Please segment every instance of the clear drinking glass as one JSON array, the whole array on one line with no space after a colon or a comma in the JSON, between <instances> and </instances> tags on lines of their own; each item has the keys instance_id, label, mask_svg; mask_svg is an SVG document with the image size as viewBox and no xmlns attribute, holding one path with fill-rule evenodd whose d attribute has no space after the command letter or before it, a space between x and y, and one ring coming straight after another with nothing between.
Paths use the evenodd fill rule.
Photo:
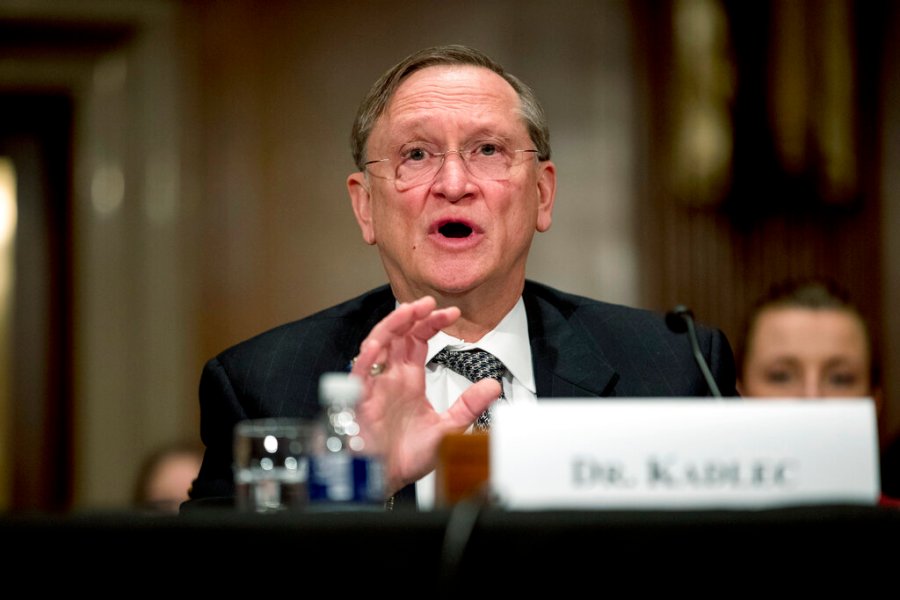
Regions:
<instances>
[{"instance_id":1,"label":"clear drinking glass","mask_svg":"<svg viewBox=\"0 0 900 600\"><path fill-rule=\"evenodd\" d=\"M241 510L258 513L274 513L305 508L309 500L308 489L309 459L313 428L311 421L293 418L270 418L241 421L234 428L234 472L237 508Z\"/></svg>"}]
</instances>

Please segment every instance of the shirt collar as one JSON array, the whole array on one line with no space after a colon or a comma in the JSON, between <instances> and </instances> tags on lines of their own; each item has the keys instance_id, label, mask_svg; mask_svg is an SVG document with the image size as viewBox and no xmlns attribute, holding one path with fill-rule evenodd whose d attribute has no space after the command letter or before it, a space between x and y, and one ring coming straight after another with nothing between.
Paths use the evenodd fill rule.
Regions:
<instances>
[{"instance_id":1,"label":"shirt collar","mask_svg":"<svg viewBox=\"0 0 900 600\"><path fill-rule=\"evenodd\" d=\"M498 358L509 371L513 378L517 380L532 393L536 393L536 386L534 378L531 352L530 339L528 335L527 318L523 299L520 297L512 309L494 329L490 331L477 342L469 343L440 331L428 341L428 349L426 364L443 348L449 346L453 350L469 350L478 348L489 352Z\"/></svg>"}]
</instances>

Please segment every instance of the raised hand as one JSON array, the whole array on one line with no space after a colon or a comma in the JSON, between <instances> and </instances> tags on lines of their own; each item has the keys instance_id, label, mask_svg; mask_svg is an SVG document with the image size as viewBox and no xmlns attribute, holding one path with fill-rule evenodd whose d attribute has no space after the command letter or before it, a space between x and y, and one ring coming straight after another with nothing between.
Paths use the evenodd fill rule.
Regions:
<instances>
[{"instance_id":1,"label":"raised hand","mask_svg":"<svg viewBox=\"0 0 900 600\"><path fill-rule=\"evenodd\" d=\"M410 303L403 303L375 326L362 344L352 370L353 375L363 378L365 393L357 408L357 414L368 449L381 455L385 464L386 490L389 495L426 475L436 467L439 444L445 435L465 431L500 393L498 381L488 378L472 385L443 413L436 412L425 394L425 362L428 340L439 331L455 322L461 316L458 308L437 309L435 299L427 296Z\"/></svg>"}]
</instances>

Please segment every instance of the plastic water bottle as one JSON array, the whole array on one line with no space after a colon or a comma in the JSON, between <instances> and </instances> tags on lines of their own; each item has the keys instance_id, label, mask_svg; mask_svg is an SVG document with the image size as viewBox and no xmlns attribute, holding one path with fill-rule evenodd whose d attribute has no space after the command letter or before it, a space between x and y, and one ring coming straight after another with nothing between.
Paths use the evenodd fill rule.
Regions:
<instances>
[{"instance_id":1,"label":"plastic water bottle","mask_svg":"<svg viewBox=\"0 0 900 600\"><path fill-rule=\"evenodd\" d=\"M356 417L356 406L363 392L362 381L357 377L348 373L325 373L319 381L319 395L321 410L311 457L308 487L311 507L342 509L382 509L384 501L384 480L383 465L380 458L366 449Z\"/></svg>"}]
</instances>

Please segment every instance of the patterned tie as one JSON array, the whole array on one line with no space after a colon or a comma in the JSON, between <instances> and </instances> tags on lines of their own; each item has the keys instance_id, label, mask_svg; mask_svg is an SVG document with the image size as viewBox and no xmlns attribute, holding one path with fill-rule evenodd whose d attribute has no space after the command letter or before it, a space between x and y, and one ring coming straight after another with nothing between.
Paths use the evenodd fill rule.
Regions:
<instances>
[{"instance_id":1,"label":"patterned tie","mask_svg":"<svg viewBox=\"0 0 900 600\"><path fill-rule=\"evenodd\" d=\"M489 352L481 350L455 351L445 348L432 358L432 362L443 365L472 381L476 382L486 377L490 377L497 380L502 387L498 400L505 400L502 385L502 376L506 370L502 362ZM475 429L483 431L489 430L491 417L489 407L479 416L474 425Z\"/></svg>"}]
</instances>

